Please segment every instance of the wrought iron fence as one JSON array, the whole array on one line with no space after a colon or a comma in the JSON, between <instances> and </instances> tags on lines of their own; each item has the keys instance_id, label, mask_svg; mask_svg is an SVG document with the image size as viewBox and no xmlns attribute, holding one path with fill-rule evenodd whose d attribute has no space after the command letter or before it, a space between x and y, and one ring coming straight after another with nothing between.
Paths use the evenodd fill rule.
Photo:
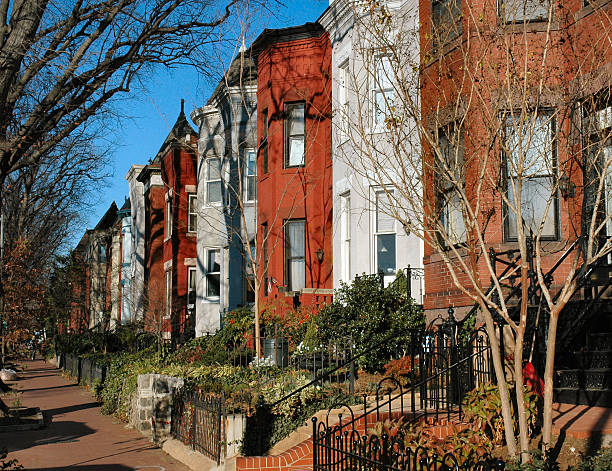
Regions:
<instances>
[{"instance_id":1,"label":"wrought iron fence","mask_svg":"<svg viewBox=\"0 0 612 471\"><path fill-rule=\"evenodd\" d=\"M405 447L401 438L392 438L386 435L379 436L373 435L360 435L357 431L344 429L342 425L329 426L313 418L313 439L314 443L313 464L313 471L412 471L503 471L505 467L505 462L488 457L482 458L473 463L459 465L459 460L451 453L447 453L441 456L423 447Z\"/></svg>"},{"instance_id":2,"label":"wrought iron fence","mask_svg":"<svg viewBox=\"0 0 612 471\"><path fill-rule=\"evenodd\" d=\"M195 450L207 456L216 461L218 466L225 449L225 402L223 396L204 395L194 391L179 390L173 399L171 426L171 433L173 438L177 439L190 446Z\"/></svg>"},{"instance_id":3,"label":"wrought iron fence","mask_svg":"<svg viewBox=\"0 0 612 471\"><path fill-rule=\"evenodd\" d=\"M486 460L461 468L453 455L437 456L426 450L405 448L400 441L395 441L386 436L360 435L368 430L368 423L372 424L389 417L402 416L407 418L407 422L416 422L428 416L433 416L437 422L441 417L462 419L462 402L469 391L480 384L493 381L491 367L491 348L485 332L478 329L466 344L456 344L449 332L442 329L435 333L429 333L424 337L419 362L421 374L420 381L405 389L396 378L383 378L378 384L374 399L368 399L364 394L362 414L355 415L352 408L343 404L336 405L329 409L326 421L313 420L314 470L398 470L402 471L431 470L473 470L484 471L502 469L501 464ZM344 419L339 413L337 425L330 425L330 412L339 406L348 409L350 415Z\"/></svg>"}]
</instances>

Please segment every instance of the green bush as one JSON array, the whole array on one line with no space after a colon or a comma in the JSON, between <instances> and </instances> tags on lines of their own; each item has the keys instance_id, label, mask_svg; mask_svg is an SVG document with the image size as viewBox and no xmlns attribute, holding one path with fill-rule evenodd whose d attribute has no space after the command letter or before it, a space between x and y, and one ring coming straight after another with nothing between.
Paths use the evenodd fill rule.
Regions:
<instances>
[{"instance_id":1,"label":"green bush","mask_svg":"<svg viewBox=\"0 0 612 471\"><path fill-rule=\"evenodd\" d=\"M505 470L508 471L559 471L559 465L553 460L544 456L541 451L536 449L531 451L531 459L526 463L521 463L519 459L507 462Z\"/></svg>"},{"instance_id":2,"label":"green bush","mask_svg":"<svg viewBox=\"0 0 612 471\"><path fill-rule=\"evenodd\" d=\"M381 372L387 362L405 346L409 344L410 334L409 329L419 329L424 327L424 315L421 307L414 304L412 299L407 299L402 278L404 275L400 273L398 282L392 284L386 288L381 288L378 275L364 275L354 280L350 285L342 284L335 294L334 301L325 307L314 318L319 339L324 342L348 336L352 337L356 347L356 355L361 353L377 344L382 343L378 348L359 359L359 366L369 372Z\"/></svg>"},{"instance_id":3,"label":"green bush","mask_svg":"<svg viewBox=\"0 0 612 471\"><path fill-rule=\"evenodd\" d=\"M607 447L599 450L596 455L592 457L588 457L584 458L582 462L578 466L573 467L571 471L608 471L612 470L612 447Z\"/></svg>"}]
</instances>

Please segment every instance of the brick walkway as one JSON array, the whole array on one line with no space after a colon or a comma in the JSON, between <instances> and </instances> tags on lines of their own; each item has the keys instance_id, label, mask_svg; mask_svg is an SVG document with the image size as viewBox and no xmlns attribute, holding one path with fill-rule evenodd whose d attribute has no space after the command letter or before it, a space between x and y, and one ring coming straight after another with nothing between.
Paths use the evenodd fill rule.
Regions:
<instances>
[{"instance_id":1,"label":"brick walkway","mask_svg":"<svg viewBox=\"0 0 612 471\"><path fill-rule=\"evenodd\" d=\"M89 393L59 375L59 371L49 364L39 361L23 363L25 370L20 375L18 387L22 392L21 401L24 406L39 406L49 423L45 428L37 431L9 433L0 433L0 447L9 448L9 458L17 458L28 471L51 470L115 471L188 471L186 467L153 446L149 440L110 417L101 415L99 407Z\"/></svg>"}]
</instances>

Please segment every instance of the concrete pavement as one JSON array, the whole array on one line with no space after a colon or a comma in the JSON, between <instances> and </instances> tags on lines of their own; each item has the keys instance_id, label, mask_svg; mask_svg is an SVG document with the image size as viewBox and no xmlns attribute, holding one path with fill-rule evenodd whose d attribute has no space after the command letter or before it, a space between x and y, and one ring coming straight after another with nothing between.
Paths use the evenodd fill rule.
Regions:
<instances>
[{"instance_id":1,"label":"concrete pavement","mask_svg":"<svg viewBox=\"0 0 612 471\"><path fill-rule=\"evenodd\" d=\"M0 434L0 448L7 448L9 452L8 458L16 458L28 471L51 470L116 471L185 471L189 469L164 453L136 431L129 429L111 417L102 415L99 406L91 394L60 375L60 370L42 361L24 361L17 388L21 391L21 403L25 406L38 406L44 412L48 425L41 430Z\"/></svg>"}]
</instances>

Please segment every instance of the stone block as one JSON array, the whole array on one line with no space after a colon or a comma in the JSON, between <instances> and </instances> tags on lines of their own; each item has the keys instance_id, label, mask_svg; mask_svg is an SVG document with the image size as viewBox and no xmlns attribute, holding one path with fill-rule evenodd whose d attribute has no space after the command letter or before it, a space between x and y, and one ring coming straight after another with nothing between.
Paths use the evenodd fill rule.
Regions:
<instances>
[{"instance_id":1,"label":"stone block","mask_svg":"<svg viewBox=\"0 0 612 471\"><path fill-rule=\"evenodd\" d=\"M145 409L151 409L152 407L153 402L153 398L149 396L148 398L147 396L143 397L141 396L139 400L139 407Z\"/></svg>"},{"instance_id":2,"label":"stone block","mask_svg":"<svg viewBox=\"0 0 612 471\"><path fill-rule=\"evenodd\" d=\"M153 375L139 375L138 378L138 389L142 391L145 390L151 390L151 376Z\"/></svg>"}]
</instances>

